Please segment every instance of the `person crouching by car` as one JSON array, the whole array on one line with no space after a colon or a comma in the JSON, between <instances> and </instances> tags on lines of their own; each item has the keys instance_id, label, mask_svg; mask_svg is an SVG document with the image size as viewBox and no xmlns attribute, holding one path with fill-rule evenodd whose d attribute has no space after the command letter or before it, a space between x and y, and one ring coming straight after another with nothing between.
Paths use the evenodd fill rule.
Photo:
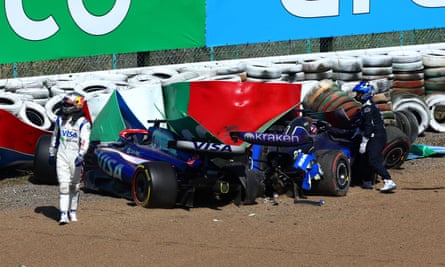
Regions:
<instances>
[{"instance_id":1,"label":"person crouching by car","mask_svg":"<svg viewBox=\"0 0 445 267\"><path fill-rule=\"evenodd\" d=\"M376 104L372 100L374 92L373 86L366 81L362 81L354 87L352 91L355 92L355 99L362 104L361 109L359 112L358 126L362 136L359 148L359 152L363 158L360 161L360 170L365 176L363 178L362 187L366 189L373 189L373 183L372 179L377 173L382 179L384 184L380 191L383 192L389 192L397 188L385 166L382 150L386 144L387 137L383 119L380 111Z\"/></svg>"},{"instance_id":2,"label":"person crouching by car","mask_svg":"<svg viewBox=\"0 0 445 267\"><path fill-rule=\"evenodd\" d=\"M74 222L77 221L77 211L79 203L80 191L80 179L83 162L83 158L88 149L90 140L91 125L90 121L86 119L83 109L85 99L81 94L75 93L70 93L63 98L62 103L62 113L57 117L49 149L49 164L56 164L56 169L59 185L59 199L60 217L59 224L68 224L70 220Z\"/></svg>"}]
</instances>

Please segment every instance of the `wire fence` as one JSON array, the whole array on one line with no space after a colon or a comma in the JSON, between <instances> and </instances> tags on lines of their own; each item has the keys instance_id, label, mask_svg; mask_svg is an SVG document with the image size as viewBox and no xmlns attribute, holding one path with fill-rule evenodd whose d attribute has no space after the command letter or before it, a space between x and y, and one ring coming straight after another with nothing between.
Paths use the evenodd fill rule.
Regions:
<instances>
[{"instance_id":1,"label":"wire fence","mask_svg":"<svg viewBox=\"0 0 445 267\"><path fill-rule=\"evenodd\" d=\"M415 45L444 42L445 38L445 28L395 32L315 39L297 40L228 46L170 50L96 56L43 61L6 64L0 64L0 79L46 75L83 72L151 66L222 60L292 55L310 53L339 51L388 47L395 46Z\"/></svg>"}]
</instances>

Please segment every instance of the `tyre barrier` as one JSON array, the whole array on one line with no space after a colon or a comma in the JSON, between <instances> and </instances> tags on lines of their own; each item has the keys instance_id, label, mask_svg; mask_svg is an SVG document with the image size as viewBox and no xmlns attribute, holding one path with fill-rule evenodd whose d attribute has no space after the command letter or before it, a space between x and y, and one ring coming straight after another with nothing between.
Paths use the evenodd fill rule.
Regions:
<instances>
[{"instance_id":1,"label":"tyre barrier","mask_svg":"<svg viewBox=\"0 0 445 267\"><path fill-rule=\"evenodd\" d=\"M302 63L302 68L305 75L305 80L319 80L332 79L333 75L332 64L331 59L327 58L323 58L322 57L318 58L308 58L303 60Z\"/></svg>"},{"instance_id":2,"label":"tyre barrier","mask_svg":"<svg viewBox=\"0 0 445 267\"><path fill-rule=\"evenodd\" d=\"M322 80L311 88L305 96L302 103L304 109L310 110L314 112L327 112L336 110L340 109L344 109L346 115L350 118L356 114L361 108L361 104L356 101L350 96L345 92L340 89L336 84L329 80Z\"/></svg>"},{"instance_id":3,"label":"tyre barrier","mask_svg":"<svg viewBox=\"0 0 445 267\"><path fill-rule=\"evenodd\" d=\"M250 78L266 80L269 79L277 79L281 78L282 72L281 68L276 64L268 63L264 63L258 62L260 63L248 64L246 66L246 71L248 79Z\"/></svg>"},{"instance_id":4,"label":"tyre barrier","mask_svg":"<svg viewBox=\"0 0 445 267\"><path fill-rule=\"evenodd\" d=\"M52 126L52 124L46 113L46 109L41 105L37 103L30 101L24 101L17 115L17 117L26 123L42 130L49 130Z\"/></svg>"},{"instance_id":5,"label":"tyre barrier","mask_svg":"<svg viewBox=\"0 0 445 267\"><path fill-rule=\"evenodd\" d=\"M58 80L60 81L56 81L52 84L48 86L49 90L49 96L51 97L53 96L62 94L62 95L67 93L74 92L75 88L78 86L78 81L70 80Z\"/></svg>"},{"instance_id":6,"label":"tyre barrier","mask_svg":"<svg viewBox=\"0 0 445 267\"><path fill-rule=\"evenodd\" d=\"M158 67L154 68L151 68L142 70L140 74L147 74L160 79L161 81L169 79L180 73L176 70L177 69L166 67Z\"/></svg>"},{"instance_id":7,"label":"tyre barrier","mask_svg":"<svg viewBox=\"0 0 445 267\"><path fill-rule=\"evenodd\" d=\"M294 74L303 72L303 67L301 63L295 62L273 62L273 64L279 68L281 72L281 74L285 74L289 75L290 74Z\"/></svg>"},{"instance_id":8,"label":"tyre barrier","mask_svg":"<svg viewBox=\"0 0 445 267\"><path fill-rule=\"evenodd\" d=\"M160 84L161 82L161 80L160 79L149 74L138 74L128 79L128 87L134 87L146 85L156 84Z\"/></svg>"},{"instance_id":9,"label":"tyre barrier","mask_svg":"<svg viewBox=\"0 0 445 267\"><path fill-rule=\"evenodd\" d=\"M392 101L393 105L392 107L393 111L406 110L413 113L417 120L419 125L418 130L418 136L423 134L423 133L429 126L431 120L429 111L428 106L425 101L423 97L417 95L404 93L400 93L392 97Z\"/></svg>"},{"instance_id":10,"label":"tyre barrier","mask_svg":"<svg viewBox=\"0 0 445 267\"><path fill-rule=\"evenodd\" d=\"M424 71L425 79L425 95L435 94L445 92L445 51L441 50L431 50L433 51L428 51L423 54L422 60L425 67Z\"/></svg>"},{"instance_id":11,"label":"tyre barrier","mask_svg":"<svg viewBox=\"0 0 445 267\"><path fill-rule=\"evenodd\" d=\"M304 72L301 71L301 72L285 74L283 74L280 80L280 81L284 81L290 83L301 82L305 81L305 76Z\"/></svg>"},{"instance_id":12,"label":"tyre barrier","mask_svg":"<svg viewBox=\"0 0 445 267\"><path fill-rule=\"evenodd\" d=\"M444 50L440 50L436 49L438 50L432 50L424 52L422 56L422 59L424 66L428 68L443 67L445 66L445 52Z\"/></svg>"},{"instance_id":13,"label":"tyre barrier","mask_svg":"<svg viewBox=\"0 0 445 267\"><path fill-rule=\"evenodd\" d=\"M337 56L332 58L331 62L333 71L337 72L356 73L357 73L362 71L361 61L359 57L351 56Z\"/></svg>"},{"instance_id":14,"label":"tyre barrier","mask_svg":"<svg viewBox=\"0 0 445 267\"><path fill-rule=\"evenodd\" d=\"M234 74L245 73L246 71L246 63L242 62L238 62L238 63L231 65L224 65L216 67L215 66L216 74L217 75L227 75Z\"/></svg>"},{"instance_id":15,"label":"tyre barrier","mask_svg":"<svg viewBox=\"0 0 445 267\"><path fill-rule=\"evenodd\" d=\"M392 57L386 54L366 54L361 56L362 64L362 79L367 80L379 80L384 79L391 80L393 79L392 68Z\"/></svg>"},{"instance_id":16,"label":"tyre barrier","mask_svg":"<svg viewBox=\"0 0 445 267\"><path fill-rule=\"evenodd\" d=\"M55 123L57 116L58 113L61 107L61 102L63 99L64 95L62 94L58 94L48 99L44 106L46 111L46 114L52 123Z\"/></svg>"},{"instance_id":17,"label":"tyre barrier","mask_svg":"<svg viewBox=\"0 0 445 267\"><path fill-rule=\"evenodd\" d=\"M110 81L102 80L88 80L78 83L74 89L74 91L75 91L83 95L85 95L89 93L98 92L111 93L114 89L118 89L117 88L116 84Z\"/></svg>"},{"instance_id":18,"label":"tyre barrier","mask_svg":"<svg viewBox=\"0 0 445 267\"><path fill-rule=\"evenodd\" d=\"M44 87L43 82L44 84L44 80L43 78L39 78L35 77L37 78L22 78L8 79L4 80L4 84L1 86L8 92L14 92L18 89L27 88L39 88Z\"/></svg>"},{"instance_id":19,"label":"tyre barrier","mask_svg":"<svg viewBox=\"0 0 445 267\"><path fill-rule=\"evenodd\" d=\"M242 76L237 74L228 74L226 75L218 75L207 77L204 79L202 80L215 81L227 81L242 82L243 80Z\"/></svg>"},{"instance_id":20,"label":"tyre barrier","mask_svg":"<svg viewBox=\"0 0 445 267\"><path fill-rule=\"evenodd\" d=\"M381 112L384 122L385 126L392 125L397 127L397 123L396 119L395 112L391 110L392 111L383 111Z\"/></svg>"},{"instance_id":21,"label":"tyre barrier","mask_svg":"<svg viewBox=\"0 0 445 267\"><path fill-rule=\"evenodd\" d=\"M390 55L386 54L365 54L361 56L362 64L363 67L391 67L392 65L392 58Z\"/></svg>"},{"instance_id":22,"label":"tyre barrier","mask_svg":"<svg viewBox=\"0 0 445 267\"><path fill-rule=\"evenodd\" d=\"M434 94L428 95L425 97L425 101L428 106L430 114L430 123L429 125L434 131L439 132L445 132L445 93L443 94Z\"/></svg>"},{"instance_id":23,"label":"tyre barrier","mask_svg":"<svg viewBox=\"0 0 445 267\"><path fill-rule=\"evenodd\" d=\"M302 103L303 107L303 108L312 110L312 107L313 103L318 96L319 96L326 90L333 86L333 82L330 80L323 80L319 82L318 82L312 86L310 90L304 95Z\"/></svg>"},{"instance_id":24,"label":"tyre barrier","mask_svg":"<svg viewBox=\"0 0 445 267\"><path fill-rule=\"evenodd\" d=\"M394 94L404 93L415 94L413 95L423 96L425 95L424 78L423 71L424 67L422 59L422 53L415 51L393 51L388 54L392 57L392 65L394 77L393 88Z\"/></svg>"},{"instance_id":25,"label":"tyre barrier","mask_svg":"<svg viewBox=\"0 0 445 267\"><path fill-rule=\"evenodd\" d=\"M8 92L2 92L4 93L0 93L0 109L6 110L15 115L17 115L23 103L23 101L20 95L14 93Z\"/></svg>"},{"instance_id":26,"label":"tyre barrier","mask_svg":"<svg viewBox=\"0 0 445 267\"><path fill-rule=\"evenodd\" d=\"M414 114L418 122L419 135L428 127L438 131L442 131L440 119L430 114L433 110L436 114L443 101L428 99L430 103L441 103L434 106L425 106L419 103L420 97L435 94L442 94L445 90L445 51L439 49L422 52L404 49L397 49L384 53L366 53L355 56L333 54L331 57L313 55L287 60L275 59L249 62L244 60L231 63L209 62L196 67L192 65L147 67L146 68L85 73L52 75L46 78L37 77L0 80L0 89L4 90L0 95L0 108L17 115L25 101L31 101L45 107L49 120L55 116L54 104L50 101L52 97L74 91L78 91L86 95L93 93L108 93L115 89L122 90L154 83L159 83L164 86L177 82L197 80L223 80L240 82L241 81L303 83L302 105L320 111L328 111L343 108L348 115L353 114L359 109L359 105L349 94L350 90L360 79L369 79L376 89L376 94L391 92L391 98L386 104L383 97L375 100L383 112L407 110ZM308 84L323 81L317 90L307 90ZM325 88L328 80L336 83L335 88ZM399 95L409 95L416 100L409 101ZM425 123L425 118L430 118L429 123Z\"/></svg>"},{"instance_id":27,"label":"tyre barrier","mask_svg":"<svg viewBox=\"0 0 445 267\"><path fill-rule=\"evenodd\" d=\"M179 68L178 71L180 73L189 72L193 72L198 74L198 76L197 78L201 77L204 79L207 77L217 76L216 70L212 66L208 66L204 65L205 66L196 67L198 66L187 66Z\"/></svg>"},{"instance_id":28,"label":"tyre barrier","mask_svg":"<svg viewBox=\"0 0 445 267\"><path fill-rule=\"evenodd\" d=\"M195 72L191 72L187 71L187 72L178 73L178 74L166 79L161 79L161 84L163 87L175 83L180 82L189 81L198 77L199 77L199 74Z\"/></svg>"},{"instance_id":29,"label":"tyre barrier","mask_svg":"<svg viewBox=\"0 0 445 267\"><path fill-rule=\"evenodd\" d=\"M125 85L128 79L128 75L123 74L115 72L110 72L104 71L106 72L96 72L89 75L81 76L79 80L83 78L83 81L95 80L103 80L111 82L118 84L122 84Z\"/></svg>"}]
</instances>

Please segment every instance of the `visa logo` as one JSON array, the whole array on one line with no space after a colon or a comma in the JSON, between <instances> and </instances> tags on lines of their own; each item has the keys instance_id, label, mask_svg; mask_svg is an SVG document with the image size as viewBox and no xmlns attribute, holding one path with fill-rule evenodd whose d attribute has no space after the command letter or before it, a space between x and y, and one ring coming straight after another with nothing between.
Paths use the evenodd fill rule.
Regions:
<instances>
[{"instance_id":1,"label":"visa logo","mask_svg":"<svg viewBox=\"0 0 445 267\"><path fill-rule=\"evenodd\" d=\"M214 143L202 142L193 142L195 149L199 150L203 150L219 152L232 152L232 149L230 145L218 144Z\"/></svg>"},{"instance_id":2,"label":"visa logo","mask_svg":"<svg viewBox=\"0 0 445 267\"><path fill-rule=\"evenodd\" d=\"M98 158L98 164L101 169L108 175L117 179L122 180L122 170L124 166L123 164L117 163L119 162L108 155L104 153L99 153L97 154Z\"/></svg>"},{"instance_id":3,"label":"visa logo","mask_svg":"<svg viewBox=\"0 0 445 267\"><path fill-rule=\"evenodd\" d=\"M77 138L78 136L77 132L75 131L67 130L63 130L62 129L61 134L63 137L72 138Z\"/></svg>"}]
</instances>

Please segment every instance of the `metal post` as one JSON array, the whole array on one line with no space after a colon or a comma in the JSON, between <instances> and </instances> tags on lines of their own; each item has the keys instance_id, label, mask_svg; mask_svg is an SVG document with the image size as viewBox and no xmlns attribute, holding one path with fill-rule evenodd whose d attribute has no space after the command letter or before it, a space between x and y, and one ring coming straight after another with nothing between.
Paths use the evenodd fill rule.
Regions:
<instances>
[{"instance_id":1,"label":"metal post","mask_svg":"<svg viewBox=\"0 0 445 267\"><path fill-rule=\"evenodd\" d=\"M311 53L312 52L311 49L311 41L312 40L308 39L306 41L306 53Z\"/></svg>"},{"instance_id":2,"label":"metal post","mask_svg":"<svg viewBox=\"0 0 445 267\"><path fill-rule=\"evenodd\" d=\"M17 63L13 63L13 78L17 78L18 76Z\"/></svg>"},{"instance_id":3,"label":"metal post","mask_svg":"<svg viewBox=\"0 0 445 267\"><path fill-rule=\"evenodd\" d=\"M112 54L112 69L117 69L117 56L116 54Z\"/></svg>"},{"instance_id":4,"label":"metal post","mask_svg":"<svg viewBox=\"0 0 445 267\"><path fill-rule=\"evenodd\" d=\"M215 60L214 53L214 47L210 47L210 61L214 61Z\"/></svg>"}]
</instances>

